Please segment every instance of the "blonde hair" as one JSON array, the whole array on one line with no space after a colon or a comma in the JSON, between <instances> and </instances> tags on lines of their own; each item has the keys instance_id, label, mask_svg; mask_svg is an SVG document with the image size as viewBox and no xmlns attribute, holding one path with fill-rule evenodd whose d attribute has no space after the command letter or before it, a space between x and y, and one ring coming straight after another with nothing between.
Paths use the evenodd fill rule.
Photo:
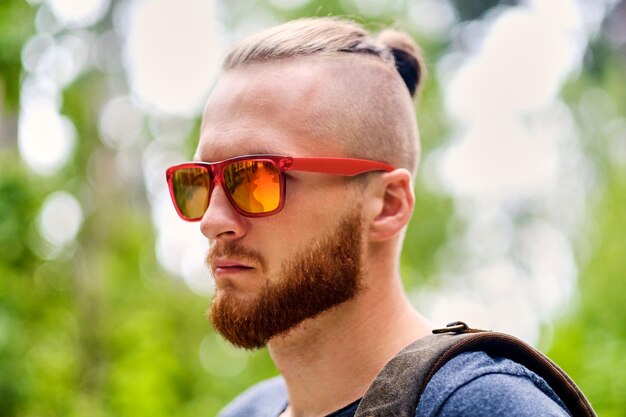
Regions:
<instances>
[{"instance_id":1,"label":"blonde hair","mask_svg":"<svg viewBox=\"0 0 626 417\"><path fill-rule=\"evenodd\" d=\"M382 31L375 39L359 24L348 20L331 17L320 17L295 20L260 32L243 40L234 46L223 62L223 70L228 71L251 64L268 63L301 57L309 57L368 56L382 63L400 76L412 99L418 96L425 76L425 68L420 48L408 34L389 29ZM347 150L355 156L382 160L415 171L419 154L419 140L412 102L407 111L406 94L401 92L382 77L373 76L366 87L373 86L382 91L374 91L367 100L353 98L353 102L341 108L350 114L345 121L353 137L348 140ZM355 91L352 95L363 94Z\"/></svg>"},{"instance_id":2,"label":"blonde hair","mask_svg":"<svg viewBox=\"0 0 626 417\"><path fill-rule=\"evenodd\" d=\"M247 38L235 45L224 60L223 69L228 70L248 64L276 61L300 56L315 55L330 55L346 53L368 54L378 57L390 66L395 66L413 97L421 85L425 75L425 70L421 49L407 34L389 29L382 31L375 41L362 26L350 21L332 17L299 19L267 29Z\"/></svg>"}]
</instances>

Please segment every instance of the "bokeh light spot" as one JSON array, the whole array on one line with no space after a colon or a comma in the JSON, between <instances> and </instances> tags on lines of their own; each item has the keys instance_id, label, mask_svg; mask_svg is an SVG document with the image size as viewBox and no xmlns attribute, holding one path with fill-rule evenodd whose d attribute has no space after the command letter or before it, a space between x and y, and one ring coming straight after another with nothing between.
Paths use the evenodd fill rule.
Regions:
<instances>
[{"instance_id":1,"label":"bokeh light spot","mask_svg":"<svg viewBox=\"0 0 626 417\"><path fill-rule=\"evenodd\" d=\"M63 167L71 155L75 144L76 131L72 122L66 117L60 115L50 100L41 99L32 101L22 107L18 129L18 143L21 156L34 172L44 175L50 175L55 173Z\"/></svg>"},{"instance_id":2,"label":"bokeh light spot","mask_svg":"<svg viewBox=\"0 0 626 417\"><path fill-rule=\"evenodd\" d=\"M101 19L107 11L111 0L48 0L47 3L53 13L59 21L69 27L84 27L92 25Z\"/></svg>"},{"instance_id":3,"label":"bokeh light spot","mask_svg":"<svg viewBox=\"0 0 626 417\"><path fill-rule=\"evenodd\" d=\"M48 196L45 200L38 219L38 225L41 236L45 238L50 244L57 246L65 246L75 239L79 231L83 221L83 211L81 206L77 199L67 192L59 191Z\"/></svg>"},{"instance_id":4,"label":"bokeh light spot","mask_svg":"<svg viewBox=\"0 0 626 417\"><path fill-rule=\"evenodd\" d=\"M132 90L145 105L153 110L182 115L194 114L200 110L207 96L221 56L221 49L213 19L212 3L210 1L192 0L181 2L174 0L155 0L153 1L136 1L130 9L127 39L125 54L127 69Z\"/></svg>"}]
</instances>

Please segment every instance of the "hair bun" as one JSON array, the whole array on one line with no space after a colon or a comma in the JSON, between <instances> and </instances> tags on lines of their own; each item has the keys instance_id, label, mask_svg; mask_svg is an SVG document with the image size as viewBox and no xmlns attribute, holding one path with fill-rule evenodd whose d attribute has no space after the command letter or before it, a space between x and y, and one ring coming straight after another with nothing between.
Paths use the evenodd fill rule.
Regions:
<instances>
[{"instance_id":1,"label":"hair bun","mask_svg":"<svg viewBox=\"0 0 626 417\"><path fill-rule=\"evenodd\" d=\"M405 33L390 29L381 32L378 36L378 41L382 44L388 47L394 56L396 68L404 81L412 97L415 97L425 77L425 69L422 52L420 48L410 36Z\"/></svg>"}]
</instances>

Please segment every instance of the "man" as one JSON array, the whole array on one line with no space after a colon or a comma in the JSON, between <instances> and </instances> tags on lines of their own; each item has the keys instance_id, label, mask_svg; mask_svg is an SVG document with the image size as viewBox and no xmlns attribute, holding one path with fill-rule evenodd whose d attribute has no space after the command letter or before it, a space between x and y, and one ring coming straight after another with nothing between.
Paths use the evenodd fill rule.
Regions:
<instances>
[{"instance_id":1,"label":"man","mask_svg":"<svg viewBox=\"0 0 626 417\"><path fill-rule=\"evenodd\" d=\"M170 168L167 173L174 204L183 219L200 222L200 229L213 245L207 260L215 278L216 294L209 313L216 330L233 344L248 349L267 347L282 377L263 382L244 393L222 412L221 416L352 416L376 374L400 349L430 333L433 326L410 305L400 282L399 258L404 232L412 213L414 202L412 180L419 158L419 139L412 98L419 90L425 72L419 49L407 35L386 30L375 39L356 23L332 18L297 20L260 33L236 45L226 58L221 76L206 105L195 162ZM438 371L429 383L416 410L416 415L568 415L558 397L540 377L512 361L475 352L458 356Z\"/></svg>"}]
</instances>

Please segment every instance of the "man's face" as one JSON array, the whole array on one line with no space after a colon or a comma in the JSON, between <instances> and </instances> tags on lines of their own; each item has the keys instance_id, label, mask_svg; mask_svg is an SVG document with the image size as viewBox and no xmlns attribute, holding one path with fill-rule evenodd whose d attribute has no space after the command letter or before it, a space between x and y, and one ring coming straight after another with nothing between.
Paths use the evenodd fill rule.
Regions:
<instances>
[{"instance_id":1,"label":"man's face","mask_svg":"<svg viewBox=\"0 0 626 417\"><path fill-rule=\"evenodd\" d=\"M283 334L303 321L354 297L360 287L363 229L360 206L356 202L355 185L342 177L291 171L287 177L285 206L281 212L270 217L252 218L241 216L230 204L220 186L213 191L209 207L201 222L201 229L213 245L207 260L215 278L216 290L210 313L216 329L234 344L248 348L261 347L275 335ZM337 144L340 138L327 137L321 140L310 120L323 120L325 108L332 90L320 69L321 63L301 59L287 63L254 65L228 72L222 77L208 102L196 158L205 161L217 161L240 155L266 153L294 156L346 156Z\"/></svg>"}]
</instances>

